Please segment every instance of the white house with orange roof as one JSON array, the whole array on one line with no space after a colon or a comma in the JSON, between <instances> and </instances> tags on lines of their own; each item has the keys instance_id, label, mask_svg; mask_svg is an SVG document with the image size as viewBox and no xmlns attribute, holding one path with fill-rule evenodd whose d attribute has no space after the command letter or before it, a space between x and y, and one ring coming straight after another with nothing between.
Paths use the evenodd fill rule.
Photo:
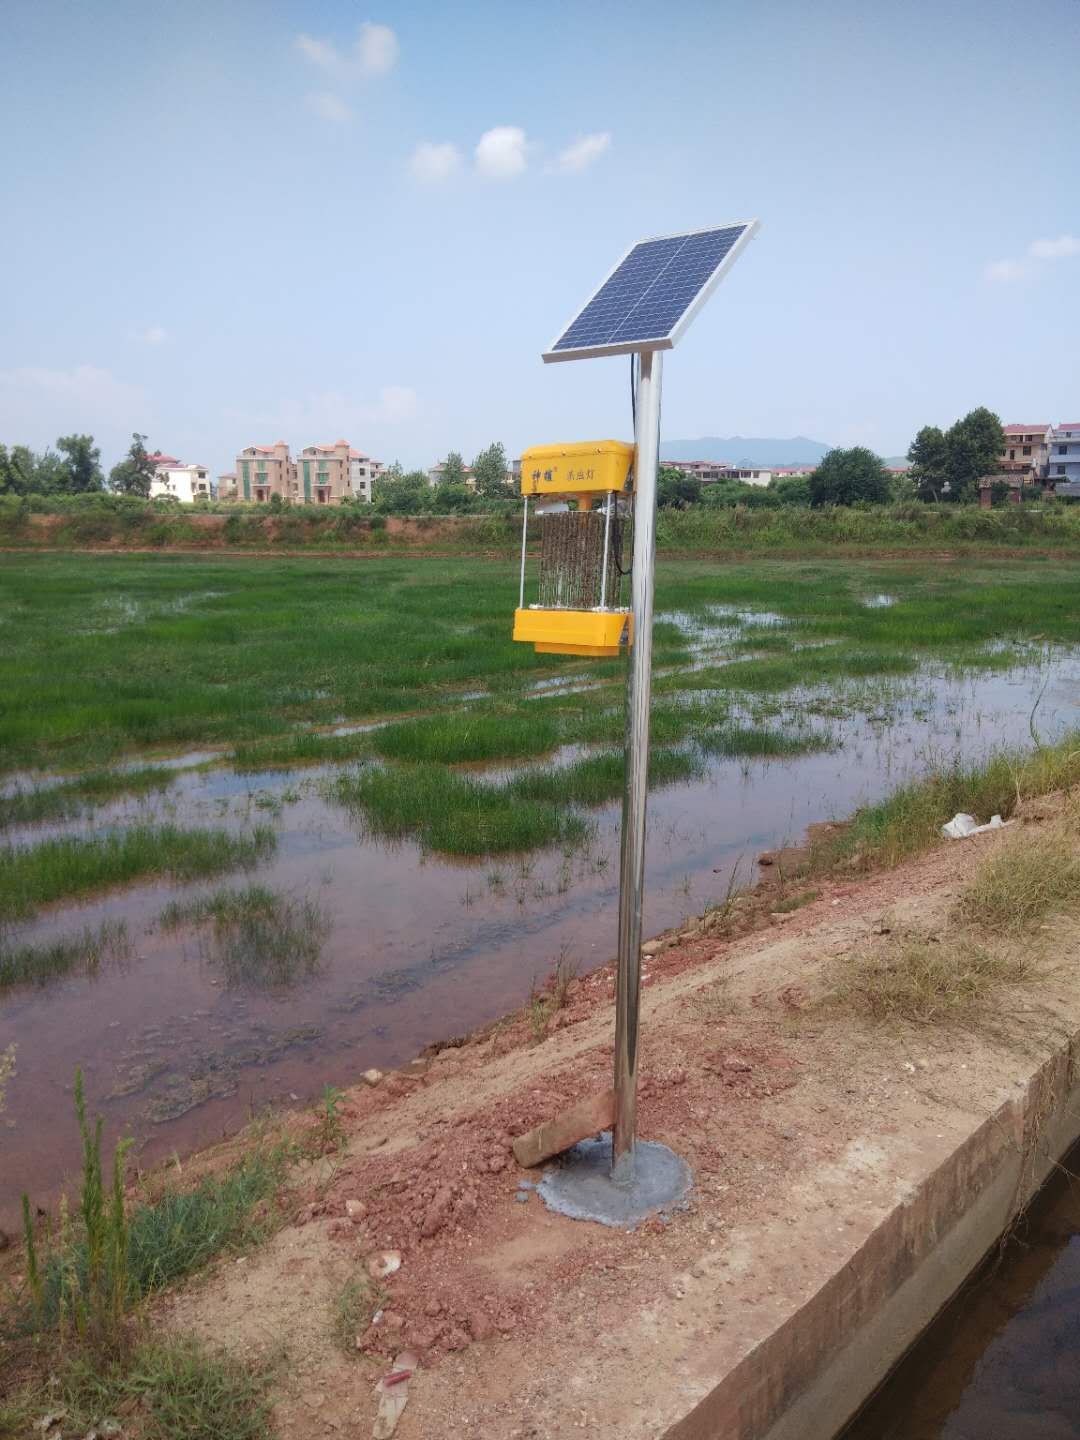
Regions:
<instances>
[{"instance_id":1,"label":"white house with orange roof","mask_svg":"<svg viewBox=\"0 0 1080 1440\"><path fill-rule=\"evenodd\" d=\"M175 457L165 455L158 451L148 457L154 466L154 473L149 492L150 498L173 498L184 504L214 498L207 467L199 464L184 464Z\"/></svg>"}]
</instances>

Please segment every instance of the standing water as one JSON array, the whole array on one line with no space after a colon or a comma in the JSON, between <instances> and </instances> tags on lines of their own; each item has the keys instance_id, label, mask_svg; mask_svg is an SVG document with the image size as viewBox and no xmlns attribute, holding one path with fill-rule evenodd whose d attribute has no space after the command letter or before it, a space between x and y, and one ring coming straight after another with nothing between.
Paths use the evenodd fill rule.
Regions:
<instances>
[{"instance_id":1,"label":"standing water","mask_svg":"<svg viewBox=\"0 0 1080 1440\"><path fill-rule=\"evenodd\" d=\"M610 960L615 949L619 809L614 803L590 812L597 828L588 846L463 863L373 838L323 791L328 770L241 776L220 768L183 771L161 796L109 805L94 816L97 830L134 817L249 830L254 821L271 821L278 835L277 854L254 874L188 885L145 884L54 909L10 938L36 944L123 920L131 947L105 959L95 973L9 989L0 999L0 1053L15 1039L18 1068L0 1124L0 1227L11 1229L24 1188L46 1204L76 1161L79 1146L70 1094L75 1068L83 1068L90 1111L104 1114L109 1139L129 1129L141 1146L141 1162L213 1142L269 1104L309 1104L327 1083L344 1087L368 1067L399 1065L428 1043L462 1034L517 1007L563 956L583 971ZM654 934L724 896L733 870L749 883L759 851L798 840L810 822L844 816L923 771L932 759L977 758L995 746L1029 744L1032 709L1047 740L1077 725L1078 658L1061 651L1026 669L959 676L939 667L902 682L877 681L782 702L807 706L818 729L827 724L835 749L783 761L712 760L703 778L650 795L644 934ZM159 923L164 906L250 882L271 887L300 903L315 901L331 926L318 963L288 989L260 990L223 968L188 929L169 931ZM15 843L79 830L75 822L10 833Z\"/></svg>"}]
</instances>

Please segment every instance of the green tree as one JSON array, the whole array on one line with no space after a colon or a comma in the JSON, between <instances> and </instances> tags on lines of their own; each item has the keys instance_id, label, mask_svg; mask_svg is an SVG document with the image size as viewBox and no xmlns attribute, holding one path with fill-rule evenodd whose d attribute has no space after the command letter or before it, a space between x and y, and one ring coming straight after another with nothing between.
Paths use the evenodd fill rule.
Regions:
<instances>
[{"instance_id":1,"label":"green tree","mask_svg":"<svg viewBox=\"0 0 1080 1440\"><path fill-rule=\"evenodd\" d=\"M62 488L71 493L85 493L102 490L104 483L104 478L100 463L100 449L94 445L92 435L73 434L58 438L57 448L63 457L64 472Z\"/></svg>"},{"instance_id":2,"label":"green tree","mask_svg":"<svg viewBox=\"0 0 1080 1440\"><path fill-rule=\"evenodd\" d=\"M477 494L487 498L507 498L510 493L507 483L508 464L505 449L501 442L494 442L479 453L474 461L473 466Z\"/></svg>"},{"instance_id":3,"label":"green tree","mask_svg":"<svg viewBox=\"0 0 1080 1440\"><path fill-rule=\"evenodd\" d=\"M466 479L466 472L462 456L459 452L449 452L443 464L443 468L439 483L440 487L449 486L464 486Z\"/></svg>"},{"instance_id":4,"label":"green tree","mask_svg":"<svg viewBox=\"0 0 1080 1440\"><path fill-rule=\"evenodd\" d=\"M676 466L663 465L659 467L658 478L657 501L659 508L685 509L690 505L699 503L702 495L701 481Z\"/></svg>"},{"instance_id":5,"label":"green tree","mask_svg":"<svg viewBox=\"0 0 1080 1440\"><path fill-rule=\"evenodd\" d=\"M776 476L769 482L768 493L775 496L781 505L810 506L809 475Z\"/></svg>"},{"instance_id":6,"label":"green tree","mask_svg":"<svg viewBox=\"0 0 1080 1440\"><path fill-rule=\"evenodd\" d=\"M810 504L816 507L832 505L851 505L857 503L886 503L891 497L890 477L882 460L866 447L857 446L846 449L830 450L809 478Z\"/></svg>"},{"instance_id":7,"label":"green tree","mask_svg":"<svg viewBox=\"0 0 1080 1440\"><path fill-rule=\"evenodd\" d=\"M124 459L111 469L109 477L109 489L124 494L148 497L154 474L154 466L145 447L146 436L137 432L133 432L131 445Z\"/></svg>"},{"instance_id":8,"label":"green tree","mask_svg":"<svg viewBox=\"0 0 1080 1440\"><path fill-rule=\"evenodd\" d=\"M373 487L373 508L377 513L405 515L421 513L432 509L432 491L427 475L421 471L405 472L395 463L376 478Z\"/></svg>"},{"instance_id":9,"label":"green tree","mask_svg":"<svg viewBox=\"0 0 1080 1440\"><path fill-rule=\"evenodd\" d=\"M65 463L55 451L47 450L37 455L28 446L16 445L9 450L0 445L0 492L19 495L45 494L64 489Z\"/></svg>"},{"instance_id":10,"label":"green tree","mask_svg":"<svg viewBox=\"0 0 1080 1440\"><path fill-rule=\"evenodd\" d=\"M946 477L950 483L950 499L968 502L977 501L979 478L998 471L1004 444L1004 433L999 417L986 407L978 407L956 422L945 434L946 460Z\"/></svg>"},{"instance_id":11,"label":"green tree","mask_svg":"<svg viewBox=\"0 0 1080 1440\"><path fill-rule=\"evenodd\" d=\"M921 499L936 500L940 498L943 486L948 476L948 449L944 433L937 426L925 426L920 429L909 448L907 456L911 466L910 479Z\"/></svg>"}]
</instances>

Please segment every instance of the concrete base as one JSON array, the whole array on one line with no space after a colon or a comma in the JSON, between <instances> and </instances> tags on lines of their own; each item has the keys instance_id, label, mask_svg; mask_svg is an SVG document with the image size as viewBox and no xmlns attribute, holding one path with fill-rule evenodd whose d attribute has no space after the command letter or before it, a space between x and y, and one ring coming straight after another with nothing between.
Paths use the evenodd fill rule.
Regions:
<instances>
[{"instance_id":1,"label":"concrete base","mask_svg":"<svg viewBox=\"0 0 1080 1440\"><path fill-rule=\"evenodd\" d=\"M628 1184L617 1183L612 1177L612 1134L606 1131L597 1138L583 1141L569 1150L559 1163L548 1170L537 1189L549 1209L568 1217L630 1230L649 1216L683 1206L693 1181L688 1165L666 1146L655 1142L637 1141L634 1150L633 1180Z\"/></svg>"}]
</instances>

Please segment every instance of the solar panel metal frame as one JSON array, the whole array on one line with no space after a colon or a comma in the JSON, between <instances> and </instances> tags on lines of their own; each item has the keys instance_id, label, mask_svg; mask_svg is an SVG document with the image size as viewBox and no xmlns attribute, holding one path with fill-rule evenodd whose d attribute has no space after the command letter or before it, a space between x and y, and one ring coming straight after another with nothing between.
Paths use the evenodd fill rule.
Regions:
<instances>
[{"instance_id":1,"label":"solar panel metal frame","mask_svg":"<svg viewBox=\"0 0 1080 1440\"><path fill-rule=\"evenodd\" d=\"M641 352L672 349L761 226L757 219L732 221L693 230L646 237L630 245L568 322L558 332L541 356L545 363ZM743 231L669 331L661 336L560 350L555 348L559 341L575 323L638 246L661 240L683 238L741 227Z\"/></svg>"}]
</instances>

